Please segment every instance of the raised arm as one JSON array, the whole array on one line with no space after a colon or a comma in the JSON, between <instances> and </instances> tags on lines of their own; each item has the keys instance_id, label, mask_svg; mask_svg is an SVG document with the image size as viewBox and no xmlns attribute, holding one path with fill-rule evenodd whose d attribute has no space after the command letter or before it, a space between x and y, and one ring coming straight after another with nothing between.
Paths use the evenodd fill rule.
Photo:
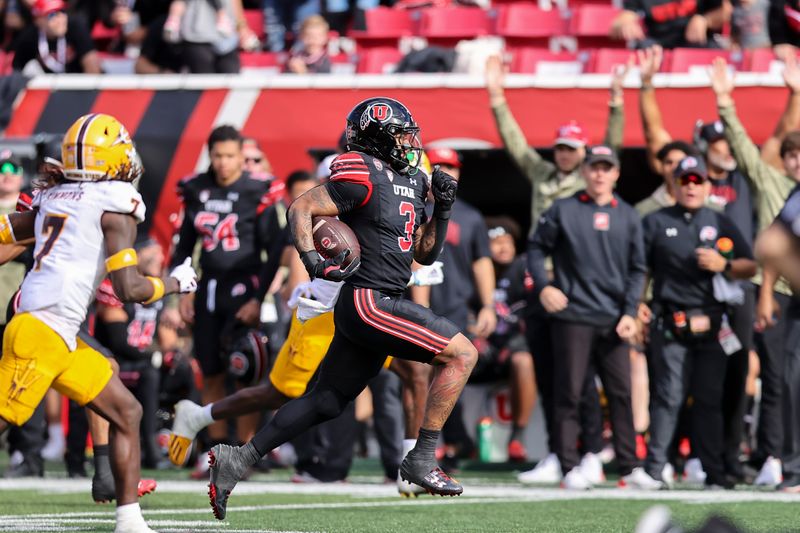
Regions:
<instances>
[{"instance_id":1,"label":"raised arm","mask_svg":"<svg viewBox=\"0 0 800 533\"><path fill-rule=\"evenodd\" d=\"M122 302L136 302L151 303L160 299L165 295L178 292L187 293L196 291L196 273L187 262L173 269L169 277L161 278L142 275L137 268L138 260L132 246L136 236L136 219L128 214L107 212L102 215L101 225L104 236L106 251L106 267L116 295Z\"/></svg>"},{"instance_id":2,"label":"raised arm","mask_svg":"<svg viewBox=\"0 0 800 533\"><path fill-rule=\"evenodd\" d=\"M662 117L655 93L653 82L653 77L660 69L663 57L663 49L659 46L654 46L647 49L637 51L638 60L640 65L641 79L641 86L639 98L640 113L647 150L647 158L651 169L657 173L662 174L661 162L656 157L657 153L663 146L672 141L671 136L664 127Z\"/></svg>"},{"instance_id":3,"label":"raised arm","mask_svg":"<svg viewBox=\"0 0 800 533\"><path fill-rule=\"evenodd\" d=\"M522 130L510 110L506 101L503 84L505 80L504 68L500 56L492 56L487 60L485 74L487 90L489 95L491 107L499 134L506 150L517 165L523 172L529 180L533 181L539 176L545 179L553 168L552 164L542 158L538 152L530 147Z\"/></svg>"},{"instance_id":4,"label":"raised arm","mask_svg":"<svg viewBox=\"0 0 800 533\"><path fill-rule=\"evenodd\" d=\"M615 65L612 70L612 79L610 89L609 114L604 142L605 145L611 147L615 152L619 153L622 147L625 123L624 108L624 100L623 85L626 77L635 60L635 56L631 54L626 64Z\"/></svg>"},{"instance_id":5,"label":"raised arm","mask_svg":"<svg viewBox=\"0 0 800 533\"><path fill-rule=\"evenodd\" d=\"M785 110L781 116L772 135L761 146L761 157L763 161L782 172L784 171L780 151L780 145L785 135L791 131L796 130L800 127L800 72L795 55L791 54L786 57L783 77L785 84L789 90L789 95Z\"/></svg>"}]
</instances>

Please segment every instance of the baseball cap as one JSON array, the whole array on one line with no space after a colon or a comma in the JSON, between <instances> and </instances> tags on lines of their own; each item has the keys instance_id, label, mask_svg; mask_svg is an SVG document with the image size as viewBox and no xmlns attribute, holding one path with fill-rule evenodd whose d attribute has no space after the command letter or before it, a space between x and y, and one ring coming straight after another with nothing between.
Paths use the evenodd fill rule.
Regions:
<instances>
[{"instance_id":1,"label":"baseball cap","mask_svg":"<svg viewBox=\"0 0 800 533\"><path fill-rule=\"evenodd\" d=\"M426 150L427 156L431 165L443 164L457 168L461 168L461 163L458 155L456 151L450 148L444 147L440 148L434 148Z\"/></svg>"},{"instance_id":2,"label":"baseball cap","mask_svg":"<svg viewBox=\"0 0 800 533\"><path fill-rule=\"evenodd\" d=\"M585 164L590 165L599 162L605 162L610 164L615 167L619 167L619 160L614 150L608 146L602 145L597 145L588 149L584 162Z\"/></svg>"},{"instance_id":3,"label":"baseball cap","mask_svg":"<svg viewBox=\"0 0 800 533\"><path fill-rule=\"evenodd\" d=\"M708 178L707 171L705 164L701 158L697 158L693 156L689 156L680 161L680 162L675 169L674 174L675 180L685 176L695 176L701 178L703 182Z\"/></svg>"},{"instance_id":4,"label":"baseball cap","mask_svg":"<svg viewBox=\"0 0 800 533\"><path fill-rule=\"evenodd\" d=\"M66 3L62 0L35 0L31 10L33 15L37 17L47 15L54 12L61 11L66 9Z\"/></svg>"},{"instance_id":5,"label":"baseball cap","mask_svg":"<svg viewBox=\"0 0 800 533\"><path fill-rule=\"evenodd\" d=\"M588 144L588 138L582 126L573 120L561 126L557 130L554 145L565 145L575 149L583 147Z\"/></svg>"},{"instance_id":6,"label":"baseball cap","mask_svg":"<svg viewBox=\"0 0 800 533\"><path fill-rule=\"evenodd\" d=\"M698 121L697 126L697 136L705 141L710 143L720 139L724 138L724 128L723 123L719 120L716 121L705 123Z\"/></svg>"}]
</instances>

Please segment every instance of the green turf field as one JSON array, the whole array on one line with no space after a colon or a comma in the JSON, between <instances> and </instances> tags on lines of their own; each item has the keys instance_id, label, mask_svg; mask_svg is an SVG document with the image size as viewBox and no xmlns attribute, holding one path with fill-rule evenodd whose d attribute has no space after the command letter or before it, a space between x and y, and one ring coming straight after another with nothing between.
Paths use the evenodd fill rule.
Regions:
<instances>
[{"instance_id":1,"label":"green turf field","mask_svg":"<svg viewBox=\"0 0 800 533\"><path fill-rule=\"evenodd\" d=\"M396 532L631 532L642 513L653 504L667 505L683 527L695 526L712 512L723 514L749 532L800 531L800 497L747 489L725 492L708 492L684 487L680 490L650 493L616 489L611 481L604 487L578 494L551 488L528 488L517 484L511 471L466 469L460 477L465 486L464 496L450 499L426 496L411 500L399 498L393 486L383 484L377 462L359 459L348 484L302 485L288 483L289 471L283 470L258 475L238 486L231 497L227 521L219 522L211 514L204 482L188 481L185 471L145 472L159 480L159 490L142 498L142 507L151 526L158 531L183 532L223 531L233 533L263 531ZM44 479L0 480L0 531L113 531L113 507L94 504L89 496L89 480L65 480L62 472L54 471Z\"/></svg>"}]
</instances>

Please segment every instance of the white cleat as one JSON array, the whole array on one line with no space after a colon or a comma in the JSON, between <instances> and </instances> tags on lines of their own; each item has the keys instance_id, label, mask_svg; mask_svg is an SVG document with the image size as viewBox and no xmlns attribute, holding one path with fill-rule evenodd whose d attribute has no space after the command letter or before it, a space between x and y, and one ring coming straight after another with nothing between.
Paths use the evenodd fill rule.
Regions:
<instances>
[{"instance_id":1,"label":"white cleat","mask_svg":"<svg viewBox=\"0 0 800 533\"><path fill-rule=\"evenodd\" d=\"M593 485L603 483L606 479L603 468L603 464L599 456L593 453L586 453L577 467L585 479Z\"/></svg>"},{"instance_id":2,"label":"white cleat","mask_svg":"<svg viewBox=\"0 0 800 533\"><path fill-rule=\"evenodd\" d=\"M694 484L704 484L706 480L706 474L703 469L701 461L697 458L692 458L687 461L684 469L683 480L684 482Z\"/></svg>"},{"instance_id":3,"label":"white cleat","mask_svg":"<svg viewBox=\"0 0 800 533\"><path fill-rule=\"evenodd\" d=\"M157 533L156 531L150 528L142 521L141 523L125 524L117 524L114 530L114 533Z\"/></svg>"},{"instance_id":4,"label":"white cleat","mask_svg":"<svg viewBox=\"0 0 800 533\"><path fill-rule=\"evenodd\" d=\"M552 484L559 483L562 479L562 475L560 462L556 454L551 453L543 459L532 469L518 474L517 478L519 482L526 484Z\"/></svg>"},{"instance_id":5,"label":"white cleat","mask_svg":"<svg viewBox=\"0 0 800 533\"><path fill-rule=\"evenodd\" d=\"M754 485L759 486L770 486L774 487L783 482L782 468L782 464L780 460L769 455L754 481Z\"/></svg>"},{"instance_id":6,"label":"white cleat","mask_svg":"<svg viewBox=\"0 0 800 533\"><path fill-rule=\"evenodd\" d=\"M588 490L592 488L592 484L585 478L578 467L575 467L564 476L560 484L561 488L568 490Z\"/></svg>"},{"instance_id":7,"label":"white cleat","mask_svg":"<svg viewBox=\"0 0 800 533\"><path fill-rule=\"evenodd\" d=\"M399 496L407 498L416 498L419 494L423 494L426 492L424 488L418 485L409 482L402 479L398 473L397 481L397 485Z\"/></svg>"},{"instance_id":8,"label":"white cleat","mask_svg":"<svg viewBox=\"0 0 800 533\"><path fill-rule=\"evenodd\" d=\"M192 445L197 433L205 427L202 421L202 407L189 400L181 400L175 406L175 416L169 438L168 447L168 453L170 461L177 466L181 466L185 465L192 449Z\"/></svg>"},{"instance_id":9,"label":"white cleat","mask_svg":"<svg viewBox=\"0 0 800 533\"><path fill-rule=\"evenodd\" d=\"M672 489L674 486L676 478L675 475L675 469L671 463L666 463L663 468L661 473L664 484L666 489Z\"/></svg>"},{"instance_id":10,"label":"white cleat","mask_svg":"<svg viewBox=\"0 0 800 533\"><path fill-rule=\"evenodd\" d=\"M627 488L641 490L660 490L665 487L663 482L655 479L646 473L644 469L640 467L636 467L627 475L620 478L618 485L621 488Z\"/></svg>"}]
</instances>

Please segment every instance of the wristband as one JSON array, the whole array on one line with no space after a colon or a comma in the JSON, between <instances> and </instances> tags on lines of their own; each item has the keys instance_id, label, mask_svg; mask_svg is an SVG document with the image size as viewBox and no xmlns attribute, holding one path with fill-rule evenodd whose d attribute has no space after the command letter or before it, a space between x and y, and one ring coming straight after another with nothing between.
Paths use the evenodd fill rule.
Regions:
<instances>
[{"instance_id":1,"label":"wristband","mask_svg":"<svg viewBox=\"0 0 800 533\"><path fill-rule=\"evenodd\" d=\"M0 218L0 244L12 244L16 242L16 239L14 235L9 216L7 215L2 215Z\"/></svg>"},{"instance_id":2,"label":"wristband","mask_svg":"<svg viewBox=\"0 0 800 533\"><path fill-rule=\"evenodd\" d=\"M127 248L118 252L106 259L105 264L108 273L122 269L131 266L136 266L138 263L138 259L136 251L132 248Z\"/></svg>"},{"instance_id":3,"label":"wristband","mask_svg":"<svg viewBox=\"0 0 800 533\"><path fill-rule=\"evenodd\" d=\"M163 281L160 278L148 276L146 278L149 280L153 287L153 293L151 297L147 300L141 303L146 305L150 304L160 299L164 296L165 292L165 286Z\"/></svg>"}]
</instances>

